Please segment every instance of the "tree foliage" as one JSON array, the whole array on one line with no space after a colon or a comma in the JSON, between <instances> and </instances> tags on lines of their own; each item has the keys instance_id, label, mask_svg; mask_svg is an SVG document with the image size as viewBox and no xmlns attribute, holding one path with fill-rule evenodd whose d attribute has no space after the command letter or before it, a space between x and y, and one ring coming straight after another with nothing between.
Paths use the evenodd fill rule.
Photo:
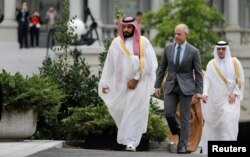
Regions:
<instances>
[{"instance_id":1,"label":"tree foliage","mask_svg":"<svg viewBox=\"0 0 250 157\"><path fill-rule=\"evenodd\" d=\"M153 40L153 44L161 47L165 46L167 42L172 42L174 39L174 29L177 24L184 23L189 27L189 32L188 41L199 49L201 53L203 66L207 63L208 59L212 56L210 54L212 46L220 39L219 34L212 30L215 28L222 28L224 25L224 19L223 15L219 12L215 6L211 6L211 7L206 4L204 0L174 0L163 4L161 8L156 12L149 12L144 14L144 26L146 30L155 29L157 30L157 33Z\"/></svg>"},{"instance_id":2,"label":"tree foliage","mask_svg":"<svg viewBox=\"0 0 250 157\"><path fill-rule=\"evenodd\" d=\"M55 48L55 51L65 51L63 52L67 54L68 50L68 48L72 43L72 42L76 40L77 36L78 35L74 34L74 30L77 28L72 26L71 27L70 23L74 23L74 19L77 17L70 18L69 15L69 0L63 0L62 2L63 6L62 13L62 18L57 19L57 24L55 34L53 37L59 46Z\"/></svg>"},{"instance_id":3,"label":"tree foliage","mask_svg":"<svg viewBox=\"0 0 250 157\"><path fill-rule=\"evenodd\" d=\"M54 36L55 40L59 46L54 50L61 53L56 60L52 60L49 56L43 60L42 67L39 68L41 76L48 77L52 79L63 91L65 96L62 102L57 116L52 117L42 114L39 117L38 124L38 128L36 133L36 137L41 138L65 139L68 135L66 129L62 128L61 120L68 117L72 114L69 110L70 108L79 107L85 107L92 104L97 105L103 102L98 95L98 91L97 87L99 78L91 73L89 65L85 62L85 58L82 57L80 51L76 49L72 51L69 47L70 47L75 38L74 32L75 28L68 25L69 22L73 22L74 17L69 19L69 0L63 0L63 7L62 18L57 21L57 26L56 33Z\"/></svg>"},{"instance_id":4,"label":"tree foliage","mask_svg":"<svg viewBox=\"0 0 250 157\"><path fill-rule=\"evenodd\" d=\"M51 111L59 108L61 103L64 98L63 91L59 87L53 80L49 78L36 75L35 74L30 77L24 76L19 72L12 74L4 70L2 70L0 74L1 89L3 97L3 109L11 113L20 112L26 112L30 110L33 110L39 113L47 111Z\"/></svg>"}]
</instances>

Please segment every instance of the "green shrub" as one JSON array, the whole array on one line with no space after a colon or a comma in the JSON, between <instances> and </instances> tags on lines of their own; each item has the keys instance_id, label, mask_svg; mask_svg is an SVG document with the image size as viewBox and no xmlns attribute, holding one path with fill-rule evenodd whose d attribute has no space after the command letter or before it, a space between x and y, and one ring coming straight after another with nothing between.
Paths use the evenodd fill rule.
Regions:
<instances>
[{"instance_id":1,"label":"green shrub","mask_svg":"<svg viewBox=\"0 0 250 157\"><path fill-rule=\"evenodd\" d=\"M104 131L109 130L109 134L116 133L116 126L112 118L109 114L106 106L104 105L98 106L94 105L90 105L83 108L72 108L71 110L73 114L63 120L63 125L66 130L67 128L68 135L68 139L73 139L84 140L86 136L91 135L89 134L99 135L103 134Z\"/></svg>"},{"instance_id":2,"label":"green shrub","mask_svg":"<svg viewBox=\"0 0 250 157\"><path fill-rule=\"evenodd\" d=\"M44 138L48 138L48 136L54 139L64 139L68 136L66 130L61 128L61 120L68 117L73 113L68 111L71 108L75 108L88 106L89 104L93 104L97 105L103 102L99 97L97 92L98 82L99 78L95 76L90 74L90 67L85 63L85 59L74 53L70 53L68 57L74 58L72 64L68 64L62 57L57 61L53 61L49 58L47 58L43 61L43 65L40 69L40 75L45 77L49 77L56 82L59 87L63 89L65 96L63 100L57 116L55 117L50 117L46 116L40 117L39 128L39 136L37 137Z\"/></svg>"},{"instance_id":3,"label":"green shrub","mask_svg":"<svg viewBox=\"0 0 250 157\"><path fill-rule=\"evenodd\" d=\"M99 78L97 76L91 75L90 68L85 62L84 58L80 57L81 52L77 51L72 51L68 49L71 43L76 39L76 35L73 33L75 28L73 27L69 27L68 22L70 21L72 22L74 18L69 18L69 0L62 0L63 6L62 18L57 21L58 24L54 38L58 46L53 50L62 52L62 55L54 61L48 57L43 61L42 67L40 67L40 76L48 77L55 81L60 88L62 88L65 96L61 105L58 115L52 117L44 114L39 117L38 130L35 138L65 139L68 135L67 130L65 130L61 127L62 123L61 120L66 118L72 114L72 112L69 112L69 108L75 108L88 106L89 104L93 104L98 105L102 102L98 95L97 86Z\"/></svg>"},{"instance_id":4,"label":"green shrub","mask_svg":"<svg viewBox=\"0 0 250 157\"><path fill-rule=\"evenodd\" d=\"M110 115L106 106L107 105L102 105L98 106L94 105L90 105L83 108L72 108L71 110L73 114L69 116L62 121L63 123L64 129L67 130L68 136L67 138L70 139L84 140L88 135L100 135L106 133L110 134L108 135L115 134L116 137L117 132L117 128L113 119ZM156 102L151 101L151 106L150 110L148 126L147 131L147 135L150 141L155 141L160 142L165 141L165 140L167 136L167 130L162 118L158 113L157 115L157 109Z\"/></svg>"},{"instance_id":5,"label":"green shrub","mask_svg":"<svg viewBox=\"0 0 250 157\"><path fill-rule=\"evenodd\" d=\"M162 142L166 140L168 131L166 126L163 121L162 116L158 115L159 114L149 113L149 118L147 132L148 137L150 141Z\"/></svg>"},{"instance_id":6,"label":"green shrub","mask_svg":"<svg viewBox=\"0 0 250 157\"><path fill-rule=\"evenodd\" d=\"M46 77L39 77L38 75L34 75L30 77L25 77L20 74L21 73L16 73L13 75L4 70L0 73L1 91L2 89L3 99L3 109L9 111L26 111L32 109L33 109L38 112L51 109L54 108L59 108L61 102L64 97L62 90L50 79Z\"/></svg>"}]
</instances>

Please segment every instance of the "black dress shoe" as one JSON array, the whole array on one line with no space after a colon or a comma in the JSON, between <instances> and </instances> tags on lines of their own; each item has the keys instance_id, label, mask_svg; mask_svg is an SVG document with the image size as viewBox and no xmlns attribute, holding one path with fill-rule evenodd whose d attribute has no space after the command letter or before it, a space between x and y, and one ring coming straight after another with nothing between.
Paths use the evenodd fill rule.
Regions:
<instances>
[{"instance_id":1,"label":"black dress shoe","mask_svg":"<svg viewBox=\"0 0 250 157\"><path fill-rule=\"evenodd\" d=\"M177 149L177 153L180 154L189 154L190 152L191 151L187 151L185 147L178 147Z\"/></svg>"}]
</instances>

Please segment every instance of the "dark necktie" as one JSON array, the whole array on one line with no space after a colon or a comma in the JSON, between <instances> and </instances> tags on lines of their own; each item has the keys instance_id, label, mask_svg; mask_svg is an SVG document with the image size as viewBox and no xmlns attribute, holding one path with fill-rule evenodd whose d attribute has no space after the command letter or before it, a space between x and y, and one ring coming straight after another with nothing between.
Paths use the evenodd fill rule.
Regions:
<instances>
[{"instance_id":1,"label":"dark necktie","mask_svg":"<svg viewBox=\"0 0 250 157\"><path fill-rule=\"evenodd\" d=\"M176 60L175 65L176 63L176 67L179 67L180 59L180 54L181 48L182 47L178 46L177 51Z\"/></svg>"}]
</instances>

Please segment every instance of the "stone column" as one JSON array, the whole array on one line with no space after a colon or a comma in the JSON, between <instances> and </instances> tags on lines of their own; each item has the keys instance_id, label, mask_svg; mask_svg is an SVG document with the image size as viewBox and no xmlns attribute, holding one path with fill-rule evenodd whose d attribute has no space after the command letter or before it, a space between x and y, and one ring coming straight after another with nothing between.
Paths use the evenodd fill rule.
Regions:
<instances>
[{"instance_id":1,"label":"stone column","mask_svg":"<svg viewBox=\"0 0 250 157\"><path fill-rule=\"evenodd\" d=\"M83 7L82 0L70 0L69 2L70 18L76 16L77 16L78 19L83 20Z\"/></svg>"},{"instance_id":2,"label":"stone column","mask_svg":"<svg viewBox=\"0 0 250 157\"><path fill-rule=\"evenodd\" d=\"M237 0L228 0L228 28L237 29L239 29L239 1Z\"/></svg>"},{"instance_id":3,"label":"stone column","mask_svg":"<svg viewBox=\"0 0 250 157\"><path fill-rule=\"evenodd\" d=\"M0 35L1 33L0 40L0 44L1 48L3 47L14 48L18 48L17 31L17 23L15 19L16 4L16 0L4 0L4 20L0 25Z\"/></svg>"},{"instance_id":4,"label":"stone column","mask_svg":"<svg viewBox=\"0 0 250 157\"><path fill-rule=\"evenodd\" d=\"M11 22L12 24L15 20L15 16L16 4L15 0L4 0L4 11L5 21L7 22Z\"/></svg>"},{"instance_id":5,"label":"stone column","mask_svg":"<svg viewBox=\"0 0 250 157\"><path fill-rule=\"evenodd\" d=\"M229 43L235 45L240 45L241 43L241 36L239 22L239 0L228 0L224 2L227 3L228 3L228 25L226 31L226 35L227 39L231 42Z\"/></svg>"}]
</instances>

